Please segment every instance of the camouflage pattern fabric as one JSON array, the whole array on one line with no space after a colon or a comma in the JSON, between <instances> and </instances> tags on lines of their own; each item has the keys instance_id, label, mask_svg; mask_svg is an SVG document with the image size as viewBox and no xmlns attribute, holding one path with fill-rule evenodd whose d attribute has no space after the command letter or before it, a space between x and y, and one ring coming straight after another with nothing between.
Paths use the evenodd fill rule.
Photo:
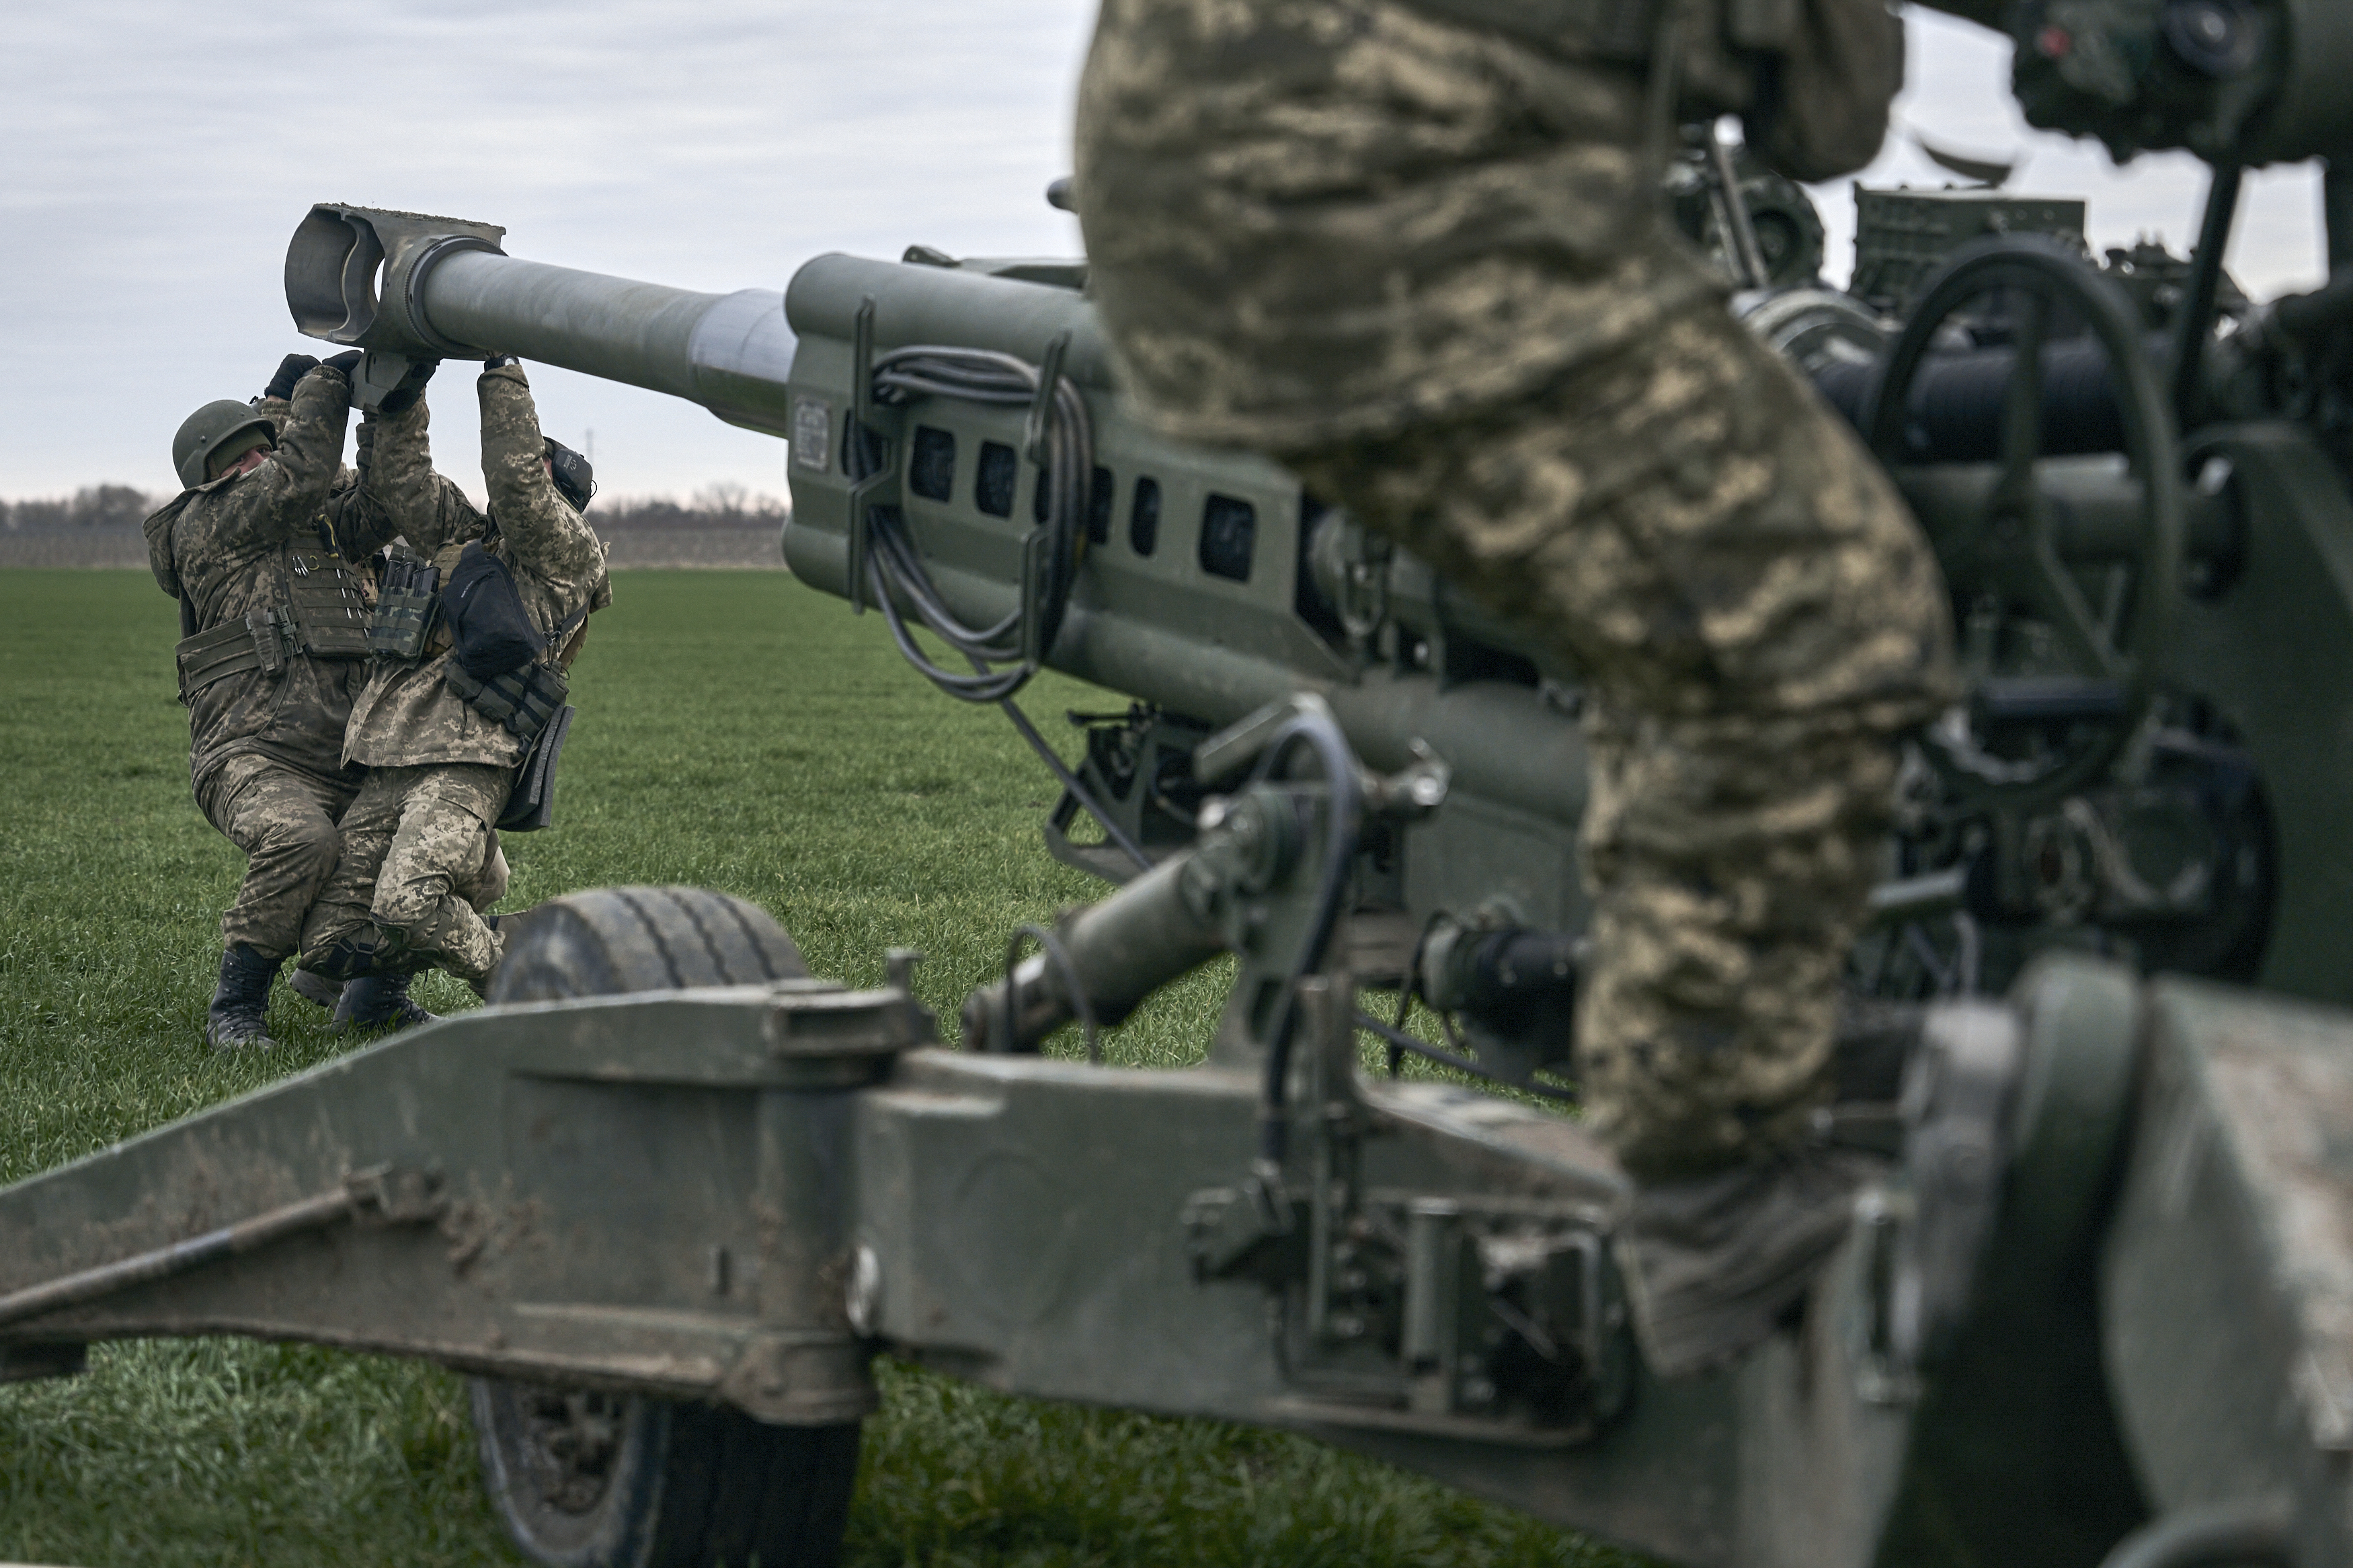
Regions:
<instances>
[{"instance_id":1,"label":"camouflage pattern fabric","mask_svg":"<svg viewBox=\"0 0 2353 1568\"><path fill-rule=\"evenodd\" d=\"M287 546L320 546L316 522L329 502L348 415L348 385L340 373L322 366L299 383L279 447L258 468L187 490L148 521L151 554L160 584L187 602L199 632L241 619L255 607L285 604L290 593L282 564ZM224 678L195 693L190 703L192 782L201 788L207 774L232 756L254 753L329 780L345 779L343 740L353 700L366 676L365 661L291 658L278 675L258 669ZM353 496L341 504L351 509L354 539L373 538L369 551L389 539L385 515Z\"/></svg>"},{"instance_id":2,"label":"camouflage pattern fabric","mask_svg":"<svg viewBox=\"0 0 2353 1568\"><path fill-rule=\"evenodd\" d=\"M342 843L338 823L356 794L356 781L330 781L249 752L230 757L209 773L196 793L206 818L248 856L248 869L236 899L220 921L224 945L245 944L267 958L280 960L297 951L305 917L336 866Z\"/></svg>"},{"instance_id":3,"label":"camouflage pattern fabric","mask_svg":"<svg viewBox=\"0 0 2353 1568\"><path fill-rule=\"evenodd\" d=\"M583 607L609 601L603 544L555 489L543 465L543 444L526 379L519 366L486 371L480 379L483 469L491 509L488 518L432 466L428 437L429 410L422 396L406 411L379 419L369 484L412 549L448 570L466 542L491 537L490 547L512 567L525 608L543 633L550 633ZM461 763L513 768L525 753L524 742L458 697L442 680L447 651L412 666L381 662L353 706L345 754L353 762L381 768Z\"/></svg>"},{"instance_id":4,"label":"camouflage pattern fabric","mask_svg":"<svg viewBox=\"0 0 2353 1568\"><path fill-rule=\"evenodd\" d=\"M1582 838L1597 909L1578 1021L1579 1069L1591 1123L1637 1176L1660 1181L1766 1156L1797 1138L1825 1095L1840 970L1861 921L1892 809L1896 734L1953 699L1948 608L1933 556L1883 476L1799 378L1727 317L1719 289L1662 220L1639 73L1437 19L1396 0L1285 0L1233 7L1195 0L1106 0L1081 93L1078 199L1103 317L1146 414L1180 435L1252 446L1293 466L1312 491L1425 558L1493 611L1542 625L1586 679L1592 778Z\"/></svg>"},{"instance_id":5,"label":"camouflage pattern fabric","mask_svg":"<svg viewBox=\"0 0 2353 1568\"><path fill-rule=\"evenodd\" d=\"M1103 0L1077 101L1074 187L1096 298L1126 379L1157 425L1180 438L1270 450L1373 434L1532 394L1574 365L1632 342L1720 286L1696 257L1669 238L1657 194L1672 132L1667 120L1756 110L1757 79L1818 82L1853 65L1808 55L1886 25L1877 0L1796 0L1787 10L1793 48L1782 54L1733 47L1725 0L1661 0L1675 23L1674 104L1660 101L1641 64L1598 58L1566 21L1587 8L1475 0ZM1937 0L1934 8L1990 22L2006 0ZM1848 112L1883 122L1885 105L1864 95Z\"/></svg>"},{"instance_id":6,"label":"camouflage pattern fabric","mask_svg":"<svg viewBox=\"0 0 2353 1568\"><path fill-rule=\"evenodd\" d=\"M343 819L342 853L301 932L305 967L319 967L337 942L375 931L412 967L438 966L469 982L486 981L503 952L501 941L477 912L504 892L506 867L492 825L504 804L511 782L507 769L479 764L373 769Z\"/></svg>"},{"instance_id":7,"label":"camouflage pattern fabric","mask_svg":"<svg viewBox=\"0 0 2353 1568\"><path fill-rule=\"evenodd\" d=\"M1645 144L1645 79L1632 68L1567 58L1390 0L1276 0L1240 6L1198 0L1105 0L1080 89L1075 187L1095 295L1126 377L1155 423L1181 438L1270 449L1376 434L1531 394L1568 366L1643 336L1667 314L1715 289L1698 258L1662 243L1657 158Z\"/></svg>"},{"instance_id":8,"label":"camouflage pattern fabric","mask_svg":"<svg viewBox=\"0 0 2353 1568\"><path fill-rule=\"evenodd\" d=\"M1579 1068L1592 1124L1638 1173L1702 1170L1796 1138L1824 1093L1840 973L1878 868L1894 802L1896 734L1955 698L1946 595L1931 552L1883 473L1789 369L1710 302L1682 312L1649 341L1584 368L1535 398L1480 418L1286 456L1311 488L1424 556L1493 609L1542 625L1587 680L1590 788L1581 835L1597 910L1578 1022Z\"/></svg>"},{"instance_id":9,"label":"camouflage pattern fabric","mask_svg":"<svg viewBox=\"0 0 2353 1568\"><path fill-rule=\"evenodd\" d=\"M361 563L388 543L396 533L360 469L349 464L340 464L336 470L316 524L321 538L348 562ZM294 411L290 399L264 396L254 400L254 407L269 420L280 441Z\"/></svg>"}]
</instances>

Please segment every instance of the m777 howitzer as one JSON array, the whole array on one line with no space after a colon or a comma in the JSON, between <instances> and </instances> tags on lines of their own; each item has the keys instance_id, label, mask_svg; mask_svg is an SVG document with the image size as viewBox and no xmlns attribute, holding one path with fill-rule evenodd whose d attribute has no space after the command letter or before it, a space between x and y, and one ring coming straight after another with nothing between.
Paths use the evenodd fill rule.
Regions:
<instances>
[{"instance_id":1,"label":"m777 howitzer","mask_svg":"<svg viewBox=\"0 0 2353 1568\"><path fill-rule=\"evenodd\" d=\"M1821 1135L1886 1159L1802 1317L1731 1372L1661 1382L1633 1349L1613 1252L1627 1186L1572 1121L1465 1087L1361 1073L1357 986L1404 984L1464 1020L1462 1066L1536 1089L1564 1066L1564 964L1584 916L1570 861L1582 780L1576 674L1259 461L1167 444L1129 413L1094 331L1077 262L817 259L778 294L693 295L506 258L494 227L344 206L314 208L289 251L289 301L305 331L368 349L366 397L432 358L503 351L668 391L790 439L795 574L880 613L927 676L959 698L1006 702L1041 667L1130 693L1139 710L1097 725L1050 826L1057 853L1127 881L965 1007L966 1052L939 1049L902 957L865 993L807 978L789 938L748 905L691 889L617 889L555 900L523 929L487 1009L415 1032L0 1194L0 1373L69 1373L93 1339L228 1331L422 1355L472 1373L487 1479L519 1541L550 1563L825 1563L836 1548L878 1351L1017 1393L1294 1428L1683 1563L1748 1564L2353 1562L2353 847L2338 820L2353 768L2353 504L2346 444L2353 185L2330 180L2331 286L2217 326L2221 257L2243 162L2353 150L2342 81L2353 24L2296 0L2274 10L2174 5L2143 20L2171 51L2132 114L2102 100L2082 125L2223 159L2191 263L2147 308L2064 246L2003 238L1947 257L1898 322L1820 285L1744 293L1735 308L1852 410L1927 526L1954 589L1975 690L1919 747L1858 990L1940 1004L1908 1052L1849 1051ZM1052 1027L1112 1023L1149 989L1221 951L1238 976L1199 1070L1118 1071L1033 1054ZM1751 280L1766 247L1732 233Z\"/></svg>"}]
</instances>

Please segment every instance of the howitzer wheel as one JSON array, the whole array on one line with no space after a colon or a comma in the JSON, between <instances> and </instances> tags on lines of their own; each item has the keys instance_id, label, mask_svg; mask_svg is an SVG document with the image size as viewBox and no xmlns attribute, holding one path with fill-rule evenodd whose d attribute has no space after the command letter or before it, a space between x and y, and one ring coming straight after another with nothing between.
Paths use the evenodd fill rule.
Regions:
<instances>
[{"instance_id":1,"label":"howitzer wheel","mask_svg":"<svg viewBox=\"0 0 2353 1568\"><path fill-rule=\"evenodd\" d=\"M1913 400L1919 373L1940 339L1967 306L1993 296L2007 301L2015 332L2000 429L2000 478L1990 503L1975 525L1931 540L1956 595L2031 618L2046 629L2064 674L2057 684L2044 679L2045 695L2062 697L2069 677L2079 699L2108 693L2105 710L2076 727L2084 733L2052 756L2019 759L1998 756L1971 735L1940 725L1926 752L1949 784L1980 805L2017 809L2060 800L2092 784L2108 770L2147 713L2180 598L2186 504L2176 422L2145 345L2138 314L2120 287L2073 254L2036 237L2011 236L1967 246L1929 285L1888 354L1863 424L1873 453L1892 469L1913 460ZM2140 546L2131 568L2129 609L2103 616L2056 548L2057 505L2042 484L2044 348L2063 314L2081 321L2107 361L2126 464L2142 497Z\"/></svg>"},{"instance_id":2,"label":"howitzer wheel","mask_svg":"<svg viewBox=\"0 0 2353 1568\"><path fill-rule=\"evenodd\" d=\"M485 1486L507 1529L528 1558L556 1568L829 1568L839 1555L859 1458L860 1423L808 1427L766 1426L724 1406L475 1378L470 1394ZM533 910L508 928L514 933L491 990L493 1002L521 1002L797 978L807 973L797 946L770 915L738 898L689 887L631 887L575 893Z\"/></svg>"}]
</instances>

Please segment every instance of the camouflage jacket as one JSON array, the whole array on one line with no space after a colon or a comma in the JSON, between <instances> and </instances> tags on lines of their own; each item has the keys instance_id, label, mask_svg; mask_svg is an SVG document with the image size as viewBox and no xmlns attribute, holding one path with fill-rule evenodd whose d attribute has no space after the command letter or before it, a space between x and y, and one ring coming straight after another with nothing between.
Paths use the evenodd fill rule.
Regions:
<instances>
[{"instance_id":1,"label":"camouflage jacket","mask_svg":"<svg viewBox=\"0 0 2353 1568\"><path fill-rule=\"evenodd\" d=\"M448 572L467 542L480 540L511 568L526 611L544 637L610 598L602 542L555 489L543 466L543 443L527 381L518 365L486 371L479 381L483 469L491 507L487 516L431 464L426 400L379 422L369 483L410 547ZM511 766L522 762L525 744L501 724L482 715L446 685L442 675L451 655L439 637L425 659L414 665L378 661L353 708L343 755L368 767L470 763Z\"/></svg>"},{"instance_id":2,"label":"camouflage jacket","mask_svg":"<svg viewBox=\"0 0 2353 1568\"><path fill-rule=\"evenodd\" d=\"M228 757L255 752L323 778L345 776L342 740L353 700L364 679L365 578L346 569L324 542L328 528L338 528L361 554L390 539L386 517L338 465L348 414L348 387L340 372L322 369L304 376L281 422L277 447L259 468L185 490L145 521L151 563L161 587L183 603L182 683L190 713L192 777L198 784ZM189 649L207 646L236 656L232 672L192 685Z\"/></svg>"},{"instance_id":3,"label":"camouflage jacket","mask_svg":"<svg viewBox=\"0 0 2353 1568\"><path fill-rule=\"evenodd\" d=\"M1582 363L1636 342L1672 314L1722 292L1722 285L1666 230L1659 188L1670 136L1642 64L1588 45L1574 22L1609 10L1607 0L1103 0L1077 105L1075 184L1094 295L1128 383L1155 423L1179 437L1284 453L1388 432L1524 397ZM1767 62L1790 66L1789 80L1834 81L1858 53L1872 68L1834 122L1842 146L1874 145L1901 71L1901 34L1878 0L1800 0L1799 44L1786 58L1730 41L1734 0L1667 0L1678 11L1678 74L1686 100L1712 110L1750 109ZM1996 0L1949 0L1944 9L1991 15Z\"/></svg>"}]
</instances>

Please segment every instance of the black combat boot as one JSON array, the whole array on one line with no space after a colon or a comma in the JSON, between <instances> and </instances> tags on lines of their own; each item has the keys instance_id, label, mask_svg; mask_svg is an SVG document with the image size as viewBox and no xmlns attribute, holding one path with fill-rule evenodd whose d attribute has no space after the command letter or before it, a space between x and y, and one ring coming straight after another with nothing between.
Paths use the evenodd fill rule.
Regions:
<instances>
[{"instance_id":1,"label":"black combat boot","mask_svg":"<svg viewBox=\"0 0 2353 1568\"><path fill-rule=\"evenodd\" d=\"M1669 1379L1726 1367L1768 1338L1803 1300L1820 1268L1850 1232L1857 1191L1885 1163L1848 1151L1802 1147L1709 1175L1640 1184L1618 1248L1641 1349L1654 1373Z\"/></svg>"},{"instance_id":2,"label":"black combat boot","mask_svg":"<svg viewBox=\"0 0 2353 1568\"><path fill-rule=\"evenodd\" d=\"M289 988L298 995L322 1008L332 1010L337 1007L343 987L342 983L310 970L298 967L289 976Z\"/></svg>"},{"instance_id":3,"label":"black combat boot","mask_svg":"<svg viewBox=\"0 0 2353 1568\"><path fill-rule=\"evenodd\" d=\"M242 943L228 945L222 957L217 990L209 1006L205 1038L217 1049L269 1048L276 1044L267 1034L266 1013L269 991L283 958L266 957Z\"/></svg>"},{"instance_id":4,"label":"black combat boot","mask_svg":"<svg viewBox=\"0 0 2353 1568\"><path fill-rule=\"evenodd\" d=\"M1818 1271L1851 1230L1855 1197L1904 1150L1905 1124L1898 1104L1928 1016L1926 1006L1851 995L1843 998L1832 1046L1833 1102L1816 1110L1806 1143L1725 1171L1639 1185L1620 1248L1640 1340L1654 1371L1672 1377L1729 1364L1762 1341L1801 1302Z\"/></svg>"},{"instance_id":5,"label":"black combat boot","mask_svg":"<svg viewBox=\"0 0 2353 1568\"><path fill-rule=\"evenodd\" d=\"M370 1029L400 1029L433 1022L437 1017L408 997L412 975L406 973L365 976L345 984L336 1005L332 1027L337 1034L354 1026Z\"/></svg>"}]
</instances>

